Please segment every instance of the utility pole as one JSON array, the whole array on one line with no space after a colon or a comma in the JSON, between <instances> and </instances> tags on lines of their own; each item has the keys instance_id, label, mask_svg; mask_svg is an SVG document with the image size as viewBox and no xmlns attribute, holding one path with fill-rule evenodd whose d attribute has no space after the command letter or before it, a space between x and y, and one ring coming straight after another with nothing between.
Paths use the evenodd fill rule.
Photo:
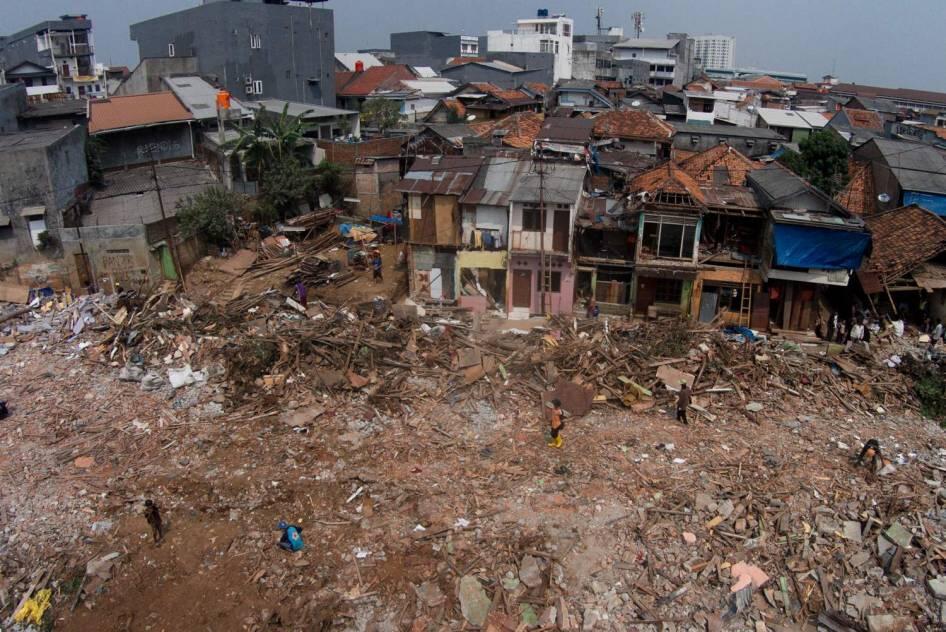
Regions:
<instances>
[{"instance_id":1,"label":"utility pole","mask_svg":"<svg viewBox=\"0 0 946 632\"><path fill-rule=\"evenodd\" d=\"M541 152L536 158L536 168L539 179L540 238L540 271L539 294L540 302L543 314L548 315L546 304L546 299L547 293L550 289L547 285L546 253L545 248L545 235L547 227L547 217L545 201L545 168Z\"/></svg>"},{"instance_id":2,"label":"utility pole","mask_svg":"<svg viewBox=\"0 0 946 632\"><path fill-rule=\"evenodd\" d=\"M165 235L172 256L172 260L179 276L185 292L187 292L186 278L184 272L183 267L180 262L176 244L173 236L173 232L168 225L162 194L161 187L153 157L153 152L149 152L152 158L151 163L152 174L155 184L155 189L157 194L162 221L164 227Z\"/></svg>"}]
</instances>

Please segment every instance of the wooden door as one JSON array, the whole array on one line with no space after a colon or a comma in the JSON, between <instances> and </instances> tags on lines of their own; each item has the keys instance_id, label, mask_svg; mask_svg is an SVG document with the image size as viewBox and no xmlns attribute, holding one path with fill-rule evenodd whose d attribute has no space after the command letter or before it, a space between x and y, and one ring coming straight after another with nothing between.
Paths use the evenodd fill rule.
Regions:
<instances>
[{"instance_id":1,"label":"wooden door","mask_svg":"<svg viewBox=\"0 0 946 632\"><path fill-rule=\"evenodd\" d=\"M755 290L752 300L752 308L750 322L749 326L753 329L761 331L768 331L769 327L770 313L770 299L768 291L763 290L761 286L752 286Z\"/></svg>"},{"instance_id":2,"label":"wooden door","mask_svg":"<svg viewBox=\"0 0 946 632\"><path fill-rule=\"evenodd\" d=\"M531 308L532 280L532 270L517 270L513 272L513 291L512 304L514 308Z\"/></svg>"},{"instance_id":3,"label":"wooden door","mask_svg":"<svg viewBox=\"0 0 946 632\"><path fill-rule=\"evenodd\" d=\"M638 278L638 284L635 305L635 312L641 314L646 314L649 306L654 305L656 298L656 285L657 279L651 278Z\"/></svg>"},{"instance_id":4,"label":"wooden door","mask_svg":"<svg viewBox=\"0 0 946 632\"><path fill-rule=\"evenodd\" d=\"M553 242L552 247L555 252L568 252L570 224L570 212L560 210L554 212L553 229Z\"/></svg>"}]
</instances>

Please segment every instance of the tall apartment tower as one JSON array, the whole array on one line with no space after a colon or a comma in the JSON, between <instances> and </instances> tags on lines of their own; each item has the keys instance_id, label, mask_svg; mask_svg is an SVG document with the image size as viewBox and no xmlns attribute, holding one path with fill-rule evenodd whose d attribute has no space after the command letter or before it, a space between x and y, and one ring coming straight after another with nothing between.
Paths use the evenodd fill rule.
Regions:
<instances>
[{"instance_id":1,"label":"tall apartment tower","mask_svg":"<svg viewBox=\"0 0 946 632\"><path fill-rule=\"evenodd\" d=\"M67 98L106 97L106 84L103 67L96 65L91 20L85 15L62 15L59 19L42 22L8 36L0 36L0 83L21 83L25 85L29 96L41 98L56 94L64 94Z\"/></svg>"},{"instance_id":2,"label":"tall apartment tower","mask_svg":"<svg viewBox=\"0 0 946 632\"><path fill-rule=\"evenodd\" d=\"M314 7L322 0L204 0L202 5L135 24L130 29L132 40L138 43L140 58L195 57L200 74L213 78L235 96L247 100L270 98L335 107L334 55L335 51L333 10Z\"/></svg>"},{"instance_id":3,"label":"tall apartment tower","mask_svg":"<svg viewBox=\"0 0 946 632\"><path fill-rule=\"evenodd\" d=\"M563 15L550 15L547 9L540 9L536 18L517 20L517 29L510 31L488 31L486 38L488 52L552 53L554 57L554 80L572 79L573 36L574 26L573 20Z\"/></svg>"},{"instance_id":4,"label":"tall apartment tower","mask_svg":"<svg viewBox=\"0 0 946 632\"><path fill-rule=\"evenodd\" d=\"M694 41L694 57L700 59L703 68L722 69L735 69L735 37L722 35L698 35L691 37Z\"/></svg>"}]
</instances>

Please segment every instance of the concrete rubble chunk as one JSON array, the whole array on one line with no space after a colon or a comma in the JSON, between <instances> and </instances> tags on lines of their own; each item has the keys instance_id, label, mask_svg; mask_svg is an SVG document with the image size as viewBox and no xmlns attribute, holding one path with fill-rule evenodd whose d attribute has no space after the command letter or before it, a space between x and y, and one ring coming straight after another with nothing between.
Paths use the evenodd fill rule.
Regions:
<instances>
[{"instance_id":1,"label":"concrete rubble chunk","mask_svg":"<svg viewBox=\"0 0 946 632\"><path fill-rule=\"evenodd\" d=\"M440 605L444 602L446 597L437 584L429 581L423 583L415 590L419 599L428 607L434 608Z\"/></svg>"},{"instance_id":2,"label":"concrete rubble chunk","mask_svg":"<svg viewBox=\"0 0 946 632\"><path fill-rule=\"evenodd\" d=\"M844 523L843 532L844 538L856 542L861 542L862 537L861 534L861 523L854 521L845 521Z\"/></svg>"},{"instance_id":3,"label":"concrete rubble chunk","mask_svg":"<svg viewBox=\"0 0 946 632\"><path fill-rule=\"evenodd\" d=\"M725 519L729 518L732 514L735 508L733 502L728 499L720 503L718 509L718 513Z\"/></svg>"},{"instance_id":4,"label":"concrete rubble chunk","mask_svg":"<svg viewBox=\"0 0 946 632\"><path fill-rule=\"evenodd\" d=\"M521 561L519 569L519 578L528 588L535 588L541 586L542 582L542 575L538 559L529 555L524 555Z\"/></svg>"},{"instance_id":5,"label":"concrete rubble chunk","mask_svg":"<svg viewBox=\"0 0 946 632\"><path fill-rule=\"evenodd\" d=\"M869 632L912 632L916 630L910 617L883 614L881 615L870 615L866 617L866 620Z\"/></svg>"},{"instance_id":6,"label":"concrete rubble chunk","mask_svg":"<svg viewBox=\"0 0 946 632\"><path fill-rule=\"evenodd\" d=\"M912 533L905 528L898 522L895 522L883 533L890 541L903 548L909 548L912 542L913 537Z\"/></svg>"},{"instance_id":7,"label":"concrete rubble chunk","mask_svg":"<svg viewBox=\"0 0 946 632\"><path fill-rule=\"evenodd\" d=\"M459 597L461 612L466 620L474 626L483 626L487 618L491 603L478 579L474 576L468 575L461 578L459 589Z\"/></svg>"},{"instance_id":8,"label":"concrete rubble chunk","mask_svg":"<svg viewBox=\"0 0 946 632\"><path fill-rule=\"evenodd\" d=\"M935 598L942 600L946 599L946 577L941 576L927 580L927 585L930 591Z\"/></svg>"}]
</instances>

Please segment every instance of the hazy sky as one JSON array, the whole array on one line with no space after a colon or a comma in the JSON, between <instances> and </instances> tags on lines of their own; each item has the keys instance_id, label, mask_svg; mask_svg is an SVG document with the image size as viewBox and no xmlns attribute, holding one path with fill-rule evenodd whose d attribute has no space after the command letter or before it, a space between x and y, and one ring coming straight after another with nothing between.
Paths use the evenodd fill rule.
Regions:
<instances>
[{"instance_id":1,"label":"hazy sky","mask_svg":"<svg viewBox=\"0 0 946 632\"><path fill-rule=\"evenodd\" d=\"M352 51L358 48L387 47L389 32L408 30L440 30L468 34L484 34L487 29L509 28L517 18L532 17L539 6L574 17L578 33L593 32L595 7L604 7L606 25L622 26L630 33L630 12L641 9L645 14L645 36L661 37L668 32L721 33L737 36L736 65L807 73L812 80L833 71L844 81L946 91L946 46L942 32L946 19L946 0L911 0L898 4L883 0L563 0L552 3L539 0L331 0L324 5L335 11L337 51ZM99 62L134 65L138 62L136 46L129 39L128 24L199 4L199 0L0 0L0 7L6 8L0 30L8 33L63 13L88 13L93 21Z\"/></svg>"}]
</instances>

